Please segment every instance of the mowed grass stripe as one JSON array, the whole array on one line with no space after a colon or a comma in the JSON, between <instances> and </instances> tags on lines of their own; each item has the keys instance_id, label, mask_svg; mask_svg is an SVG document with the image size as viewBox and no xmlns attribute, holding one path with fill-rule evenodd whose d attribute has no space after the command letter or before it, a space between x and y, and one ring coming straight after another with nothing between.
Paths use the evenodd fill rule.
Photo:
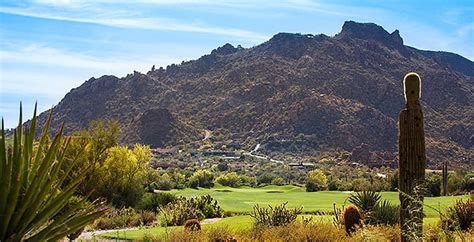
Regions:
<instances>
[{"instance_id":1,"label":"mowed grass stripe","mask_svg":"<svg viewBox=\"0 0 474 242\"><path fill-rule=\"evenodd\" d=\"M255 204L264 205L276 205L284 202L288 202L288 207L296 207L303 206L305 212L323 211L328 212L332 211L334 202L338 208L348 203L347 199L351 193L346 192L334 191L305 192L304 188L291 185L284 186L268 186L260 188L253 188L247 187L239 188L235 188L219 186L209 189L193 189L175 190L170 192L179 196L192 197L209 194L218 201L222 208L226 211L241 213L250 213ZM467 195L461 196L431 197L425 197L425 212L428 217L439 217L438 212L428 207L433 207L441 211L443 211L457 200L464 199L468 199ZM399 199L398 192L381 192L382 198L390 201L394 204L399 204Z\"/></svg>"}]
</instances>

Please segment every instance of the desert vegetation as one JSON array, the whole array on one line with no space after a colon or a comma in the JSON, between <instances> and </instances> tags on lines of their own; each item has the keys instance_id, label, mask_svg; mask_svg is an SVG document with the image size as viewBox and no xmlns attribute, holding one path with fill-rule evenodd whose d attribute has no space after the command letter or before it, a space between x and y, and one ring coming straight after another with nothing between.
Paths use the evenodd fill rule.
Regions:
<instances>
[{"instance_id":1,"label":"desert vegetation","mask_svg":"<svg viewBox=\"0 0 474 242\"><path fill-rule=\"evenodd\" d=\"M397 172L389 167L370 167L359 164L354 165L344 160L345 153L335 152L323 154L310 166L295 166L249 158L238 166L217 156L209 156L208 162L195 164L195 157L178 155L170 157L155 154L148 146L142 145L123 146L119 144L120 124L114 121L93 121L87 129L63 137L61 130L51 139L47 122L38 139L34 138L36 121L34 117L26 126L21 125L8 136L3 132L0 150L2 155L2 188L7 196L2 197L3 215L2 231L4 240L78 238L83 231L118 230L101 236L116 238L152 239L161 240L204 239L271 240L277 238L296 240L304 238L320 239L320 232L329 230L331 240L356 240L390 238L399 239L398 215L399 211ZM425 206L424 219L428 224L422 235L432 238L461 238L471 232L473 202L464 193L472 187L472 175L463 171L446 172L448 193L457 197L441 197L442 179L438 173L427 173L423 194L427 195L423 202ZM161 165L171 159L188 164L183 167L166 167ZM127 228L139 228L134 231L119 232ZM19 218L11 215L23 213Z\"/></svg>"}]
</instances>

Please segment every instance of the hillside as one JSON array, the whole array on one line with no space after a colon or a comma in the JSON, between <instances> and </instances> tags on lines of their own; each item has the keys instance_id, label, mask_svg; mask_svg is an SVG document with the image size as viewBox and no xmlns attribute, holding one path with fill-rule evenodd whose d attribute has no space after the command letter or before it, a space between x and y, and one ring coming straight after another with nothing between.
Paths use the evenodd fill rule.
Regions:
<instances>
[{"instance_id":1,"label":"hillside","mask_svg":"<svg viewBox=\"0 0 474 242\"><path fill-rule=\"evenodd\" d=\"M260 142L265 152L309 152L331 148L350 151L359 146L366 146L370 154L386 154L369 156L395 158L397 135L397 115L404 105L402 82L403 76L410 71L417 71L422 76L422 105L424 109L429 165L433 167L444 159L459 166L469 165L474 158L474 63L454 53L420 50L404 45L397 29L392 34L375 24L348 21L344 24L340 33L332 37L324 35L278 33L266 42L251 48L236 47L226 44L195 60L152 70L145 74L135 72L122 78L111 76L92 78L77 88L71 90L54 109L54 128L64 121L68 132L84 128L93 119L118 119L124 128L123 142L142 142L156 146L174 145L197 139L196 133L205 129L218 130L226 135L223 140L240 143L248 147ZM167 126L186 127L179 132L167 132ZM145 114L148 110L167 110L153 113L151 120ZM40 115L40 121L44 123L46 112ZM169 115L162 119L155 115Z\"/></svg>"}]
</instances>

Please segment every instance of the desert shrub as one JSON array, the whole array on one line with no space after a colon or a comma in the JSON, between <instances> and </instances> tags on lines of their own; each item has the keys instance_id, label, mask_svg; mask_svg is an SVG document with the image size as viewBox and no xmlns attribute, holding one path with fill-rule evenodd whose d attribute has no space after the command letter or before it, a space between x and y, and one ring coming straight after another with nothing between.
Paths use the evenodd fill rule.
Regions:
<instances>
[{"instance_id":1,"label":"desert shrub","mask_svg":"<svg viewBox=\"0 0 474 242\"><path fill-rule=\"evenodd\" d=\"M465 176L462 185L461 189L465 191L474 191L474 173L470 173L466 175ZM470 193L473 194L474 194L474 193Z\"/></svg>"},{"instance_id":2,"label":"desert shrub","mask_svg":"<svg viewBox=\"0 0 474 242\"><path fill-rule=\"evenodd\" d=\"M201 231L201 227L200 222L196 219L191 219L186 221L185 221L184 225L184 229L190 231Z\"/></svg>"},{"instance_id":3,"label":"desert shrub","mask_svg":"<svg viewBox=\"0 0 474 242\"><path fill-rule=\"evenodd\" d=\"M363 216L370 216L370 214L381 198L381 196L379 193L371 191L361 191L363 192L358 192L354 194L351 194L349 198L349 202L353 204L359 208L363 214Z\"/></svg>"},{"instance_id":4,"label":"desert shrub","mask_svg":"<svg viewBox=\"0 0 474 242\"><path fill-rule=\"evenodd\" d=\"M157 212L159 208L164 206L175 201L177 198L174 194L167 192L161 192L157 193L146 193L144 194L138 207L139 209Z\"/></svg>"},{"instance_id":5,"label":"desert shrub","mask_svg":"<svg viewBox=\"0 0 474 242\"><path fill-rule=\"evenodd\" d=\"M334 191L338 190L337 183L338 183L338 179L336 178L333 177L335 176L330 176L328 180L328 182L327 187L329 191Z\"/></svg>"},{"instance_id":6,"label":"desert shrub","mask_svg":"<svg viewBox=\"0 0 474 242\"><path fill-rule=\"evenodd\" d=\"M220 161L217 165L217 169L220 171L227 171L229 168L227 163L221 161L221 163Z\"/></svg>"},{"instance_id":7,"label":"desert shrub","mask_svg":"<svg viewBox=\"0 0 474 242\"><path fill-rule=\"evenodd\" d=\"M295 222L284 226L255 226L252 230L238 234L236 237L237 241L352 241L352 239L348 240L346 234L343 230L328 223L310 223L308 224L299 222Z\"/></svg>"},{"instance_id":8,"label":"desert shrub","mask_svg":"<svg viewBox=\"0 0 474 242\"><path fill-rule=\"evenodd\" d=\"M200 171L196 171L189 179L189 187L194 188L202 187L205 188L209 188L214 186L213 182L214 180L214 175L210 171L204 170L198 170Z\"/></svg>"},{"instance_id":9,"label":"desert shrub","mask_svg":"<svg viewBox=\"0 0 474 242\"><path fill-rule=\"evenodd\" d=\"M362 226L362 216L359 211L357 207L353 205L349 205L349 206L345 208L343 214L343 218L345 230L348 235L356 231L357 226Z\"/></svg>"},{"instance_id":10,"label":"desert shrub","mask_svg":"<svg viewBox=\"0 0 474 242\"><path fill-rule=\"evenodd\" d=\"M241 185L241 181L239 175L236 174L238 173L232 172L228 173L222 174L216 178L216 182L224 186L234 187L234 188L242 186Z\"/></svg>"},{"instance_id":11,"label":"desert shrub","mask_svg":"<svg viewBox=\"0 0 474 242\"><path fill-rule=\"evenodd\" d=\"M455 173L448 173L447 188L450 194L458 194L461 189L463 185L463 176L457 172L453 172Z\"/></svg>"},{"instance_id":12,"label":"desert shrub","mask_svg":"<svg viewBox=\"0 0 474 242\"><path fill-rule=\"evenodd\" d=\"M163 190L171 190L173 187L173 183L170 176L166 173L163 173L154 183L153 181L154 189Z\"/></svg>"},{"instance_id":13,"label":"desert shrub","mask_svg":"<svg viewBox=\"0 0 474 242\"><path fill-rule=\"evenodd\" d=\"M306 181L306 191L310 192L322 190L327 186L327 178L323 172L319 169L316 169L309 172L308 173Z\"/></svg>"},{"instance_id":14,"label":"desert shrub","mask_svg":"<svg viewBox=\"0 0 474 242\"><path fill-rule=\"evenodd\" d=\"M456 202L453 206L448 208L446 212L445 216L442 216L442 225L444 229L452 231L459 230L464 231L468 231L471 227L474 220L474 200L463 201L461 200Z\"/></svg>"},{"instance_id":15,"label":"desert shrub","mask_svg":"<svg viewBox=\"0 0 474 242\"><path fill-rule=\"evenodd\" d=\"M256 226L282 226L287 225L296 221L297 215L301 213L303 208L301 206L300 208L288 209L286 206L287 202L273 207L269 205L268 208L261 207L257 204L254 206L252 214L250 216L254 218Z\"/></svg>"},{"instance_id":16,"label":"desert shrub","mask_svg":"<svg viewBox=\"0 0 474 242\"><path fill-rule=\"evenodd\" d=\"M431 175L425 179L426 193L425 195L429 196L436 197L441 195L441 177L438 175Z\"/></svg>"},{"instance_id":17,"label":"desert shrub","mask_svg":"<svg viewBox=\"0 0 474 242\"><path fill-rule=\"evenodd\" d=\"M394 225L399 223L399 218L400 206L391 204L391 202L387 200L383 200L382 202L378 202L373 209L372 213L367 217L367 223L370 224L391 225Z\"/></svg>"},{"instance_id":18,"label":"desert shrub","mask_svg":"<svg viewBox=\"0 0 474 242\"><path fill-rule=\"evenodd\" d=\"M356 191L364 191L371 190L371 184L369 180L365 178L355 178L357 179L353 179L352 182L353 190Z\"/></svg>"},{"instance_id":19,"label":"desert shrub","mask_svg":"<svg viewBox=\"0 0 474 242\"><path fill-rule=\"evenodd\" d=\"M226 241L231 242L235 241L236 242L236 240L233 235L232 231L227 227L229 226L214 226L207 229L206 230L204 234L205 235L206 241L217 241L215 242L222 241Z\"/></svg>"},{"instance_id":20,"label":"desert shrub","mask_svg":"<svg viewBox=\"0 0 474 242\"><path fill-rule=\"evenodd\" d=\"M92 227L96 230L105 230L139 226L141 223L141 216L132 208L125 208L121 209L111 209L103 216L99 218L93 223Z\"/></svg>"},{"instance_id":21,"label":"desert shrub","mask_svg":"<svg viewBox=\"0 0 474 242\"><path fill-rule=\"evenodd\" d=\"M162 226L170 226L183 225L186 220L192 219L196 219L201 220L207 218L222 217L223 211L215 200L209 195L192 198L186 199L188 198L181 197L169 204L160 209L160 222Z\"/></svg>"},{"instance_id":22,"label":"desert shrub","mask_svg":"<svg viewBox=\"0 0 474 242\"><path fill-rule=\"evenodd\" d=\"M151 226L156 219L156 214L154 212L150 211L143 211L140 213L140 217L141 225L147 226Z\"/></svg>"}]
</instances>

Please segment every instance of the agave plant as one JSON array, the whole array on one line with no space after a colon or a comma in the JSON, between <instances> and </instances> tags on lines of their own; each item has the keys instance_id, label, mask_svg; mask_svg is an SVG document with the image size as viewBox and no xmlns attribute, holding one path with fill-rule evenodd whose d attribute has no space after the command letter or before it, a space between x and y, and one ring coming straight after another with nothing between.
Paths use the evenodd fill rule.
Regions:
<instances>
[{"instance_id":1,"label":"agave plant","mask_svg":"<svg viewBox=\"0 0 474 242\"><path fill-rule=\"evenodd\" d=\"M394 225L399 223L399 218L400 206L398 205L393 205L390 201L386 200L384 200L380 202L374 207L373 211L367 219L368 219L367 223L372 224Z\"/></svg>"},{"instance_id":2,"label":"agave plant","mask_svg":"<svg viewBox=\"0 0 474 242\"><path fill-rule=\"evenodd\" d=\"M0 241L13 241L28 240L35 241L58 240L76 231L102 215L105 211L97 206L84 206L84 200L64 209L83 179L87 171L74 172L74 162L64 163L64 156L71 138L64 138L62 134L63 127L52 140L47 137L52 115L50 113L38 141L35 141L36 115L36 104L29 128L22 125L22 109L20 104L19 126L13 132L13 144L7 147L3 119L0 146Z\"/></svg>"},{"instance_id":3,"label":"agave plant","mask_svg":"<svg viewBox=\"0 0 474 242\"><path fill-rule=\"evenodd\" d=\"M378 203L381 198L381 194L373 191L361 191L363 192L358 192L355 194L351 194L349 198L349 202L357 206L363 213L366 216L373 212L374 208Z\"/></svg>"}]
</instances>

